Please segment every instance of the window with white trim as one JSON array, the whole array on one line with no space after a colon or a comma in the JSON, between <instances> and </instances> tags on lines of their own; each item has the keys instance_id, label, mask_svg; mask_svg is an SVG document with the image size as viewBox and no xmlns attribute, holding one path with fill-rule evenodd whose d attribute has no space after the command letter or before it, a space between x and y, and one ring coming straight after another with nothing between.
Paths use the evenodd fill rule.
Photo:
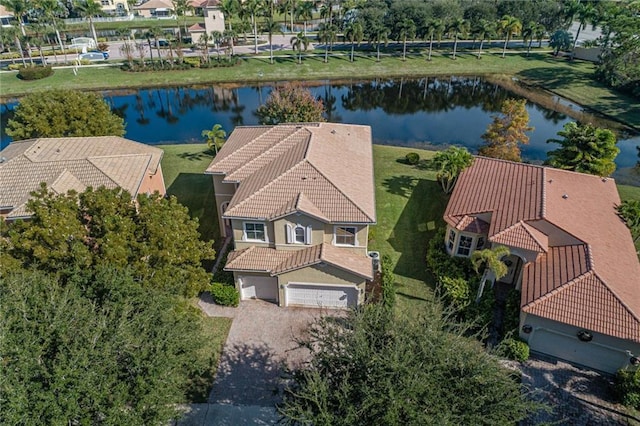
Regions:
<instances>
[{"instance_id":1,"label":"window with white trim","mask_svg":"<svg viewBox=\"0 0 640 426\"><path fill-rule=\"evenodd\" d=\"M335 228L335 245L343 245L356 246L356 238L357 228L355 227L339 226Z\"/></svg>"},{"instance_id":2,"label":"window with white trim","mask_svg":"<svg viewBox=\"0 0 640 426\"><path fill-rule=\"evenodd\" d=\"M265 225L262 223L258 223L244 222L244 240L249 241L266 241Z\"/></svg>"},{"instance_id":3,"label":"window with white trim","mask_svg":"<svg viewBox=\"0 0 640 426\"><path fill-rule=\"evenodd\" d=\"M456 234L455 231L451 230L450 229L448 240L448 248L450 252L453 250L455 241Z\"/></svg>"},{"instance_id":4,"label":"window with white trim","mask_svg":"<svg viewBox=\"0 0 640 426\"><path fill-rule=\"evenodd\" d=\"M457 254L461 256L469 256L471 249L473 241L473 238L469 236L461 235L460 236L458 247Z\"/></svg>"},{"instance_id":5,"label":"window with white trim","mask_svg":"<svg viewBox=\"0 0 640 426\"><path fill-rule=\"evenodd\" d=\"M285 226L286 238L287 244L311 244L312 236L312 226L304 226L299 224L295 225L287 224Z\"/></svg>"},{"instance_id":6,"label":"window with white trim","mask_svg":"<svg viewBox=\"0 0 640 426\"><path fill-rule=\"evenodd\" d=\"M480 250L484 248L485 243L485 239L483 236L479 236L477 240L475 250Z\"/></svg>"},{"instance_id":7,"label":"window with white trim","mask_svg":"<svg viewBox=\"0 0 640 426\"><path fill-rule=\"evenodd\" d=\"M296 226L294 229L294 241L295 243L304 244L306 241L306 229L301 226Z\"/></svg>"}]
</instances>

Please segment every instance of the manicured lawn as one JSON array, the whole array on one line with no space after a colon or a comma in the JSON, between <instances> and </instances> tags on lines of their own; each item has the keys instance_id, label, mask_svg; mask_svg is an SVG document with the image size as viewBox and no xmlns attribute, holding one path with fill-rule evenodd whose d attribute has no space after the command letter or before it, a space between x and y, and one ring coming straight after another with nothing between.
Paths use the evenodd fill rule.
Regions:
<instances>
[{"instance_id":1,"label":"manicured lawn","mask_svg":"<svg viewBox=\"0 0 640 426\"><path fill-rule=\"evenodd\" d=\"M325 65L321 49L316 51L314 56L305 58L301 65L297 64L293 52L281 52L287 56L276 57L276 63L271 65L265 56L243 58L240 64L231 68L199 69L180 71L133 73L125 72L116 67L101 68L85 67L79 69L76 76L71 69L58 69L53 76L41 80L22 81L17 78L15 73L0 73L1 94L4 98L52 88L100 90L118 88L187 85L230 82L239 83L262 81L339 79L353 78L366 79L385 77L421 77L435 75L488 75L514 77L525 81L536 87L546 88L594 110L598 111L640 128L640 103L612 91L592 79L594 64L578 61L572 62L544 53L533 53L528 58L522 53L511 53L503 60L497 52L488 53L479 61L472 52L461 52L457 60L450 59L448 50L434 53L432 62L426 61L424 49L419 49L404 62L397 54L384 57L379 63L370 52L361 52L353 64L344 53L332 58Z\"/></svg>"},{"instance_id":2,"label":"manicured lawn","mask_svg":"<svg viewBox=\"0 0 640 426\"><path fill-rule=\"evenodd\" d=\"M204 332L202 336L205 344L199 354L207 364L209 368L200 375L196 377L192 378L188 394L188 401L194 403L206 403L212 386L222 351L223 346L226 341L232 322L232 318L216 317L205 317L203 314L203 324Z\"/></svg>"},{"instance_id":3,"label":"manicured lawn","mask_svg":"<svg viewBox=\"0 0 640 426\"><path fill-rule=\"evenodd\" d=\"M212 181L211 177L203 174L213 157L206 144L179 144L158 146L165 151L162 162L163 171L168 195L175 195L179 202L189 208L190 215L200 221L200 232L204 240L214 240L214 247L219 248L221 243Z\"/></svg>"}]
</instances>

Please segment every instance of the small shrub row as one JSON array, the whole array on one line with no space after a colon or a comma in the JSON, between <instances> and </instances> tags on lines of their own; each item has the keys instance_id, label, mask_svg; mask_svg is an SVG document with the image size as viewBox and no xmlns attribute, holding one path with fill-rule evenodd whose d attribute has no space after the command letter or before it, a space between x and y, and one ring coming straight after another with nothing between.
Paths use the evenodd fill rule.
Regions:
<instances>
[{"instance_id":1,"label":"small shrub row","mask_svg":"<svg viewBox=\"0 0 640 426\"><path fill-rule=\"evenodd\" d=\"M419 163L420 159L419 153L411 152L407 154L406 153L405 159L407 163L411 165L415 165Z\"/></svg>"},{"instance_id":2,"label":"small shrub row","mask_svg":"<svg viewBox=\"0 0 640 426\"><path fill-rule=\"evenodd\" d=\"M230 285L214 282L211 286L211 294L214 301L216 303L223 306L230 306L237 307L239 304L240 297L239 293L235 287Z\"/></svg>"},{"instance_id":3,"label":"small shrub row","mask_svg":"<svg viewBox=\"0 0 640 426\"><path fill-rule=\"evenodd\" d=\"M636 368L629 369L622 369L617 372L615 379L614 390L619 401L626 406L631 407L636 409L640 409L640 369Z\"/></svg>"},{"instance_id":4,"label":"small shrub row","mask_svg":"<svg viewBox=\"0 0 640 426\"><path fill-rule=\"evenodd\" d=\"M24 67L20 68L18 74L18 78L25 80L36 80L45 78L51 76L53 73L53 69L49 66L35 66L31 67Z\"/></svg>"},{"instance_id":5,"label":"small shrub row","mask_svg":"<svg viewBox=\"0 0 640 426\"><path fill-rule=\"evenodd\" d=\"M184 70L191 69L193 66L185 62L181 63L173 63L169 61L157 62L143 62L136 61L132 63L134 64L125 63L121 66L121 70L129 72L147 72L152 71L175 70Z\"/></svg>"},{"instance_id":6,"label":"small shrub row","mask_svg":"<svg viewBox=\"0 0 640 426\"><path fill-rule=\"evenodd\" d=\"M523 362L529 359L530 354L530 350L528 344L523 341L510 337L505 339L501 342L497 348L498 354L505 357L516 361Z\"/></svg>"}]
</instances>

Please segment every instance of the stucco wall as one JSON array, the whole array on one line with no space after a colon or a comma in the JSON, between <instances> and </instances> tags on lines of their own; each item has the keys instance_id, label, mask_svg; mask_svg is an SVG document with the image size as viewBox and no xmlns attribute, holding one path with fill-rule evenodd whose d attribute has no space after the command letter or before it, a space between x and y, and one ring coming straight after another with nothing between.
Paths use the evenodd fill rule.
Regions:
<instances>
[{"instance_id":1,"label":"stucco wall","mask_svg":"<svg viewBox=\"0 0 640 426\"><path fill-rule=\"evenodd\" d=\"M310 245L320 244L324 238L324 223L309 216L302 214L292 214L281 219L279 219L273 222L275 243L278 249L297 249L304 248ZM293 227L300 225L306 229L307 225L312 227L312 241L307 244L287 244L286 233L286 227L287 223Z\"/></svg>"},{"instance_id":2,"label":"stucco wall","mask_svg":"<svg viewBox=\"0 0 640 426\"><path fill-rule=\"evenodd\" d=\"M204 15L205 27L208 34L209 34L213 31L218 31L223 33L225 28L225 23L224 16L220 9L210 9L204 8Z\"/></svg>"},{"instance_id":3,"label":"stucco wall","mask_svg":"<svg viewBox=\"0 0 640 426\"><path fill-rule=\"evenodd\" d=\"M248 220L233 219L231 220L233 231L233 238L236 249L243 249L251 246L266 247L275 247L274 238L274 227L272 222L263 222L258 220L254 221ZM267 237L267 242L251 241L243 241L244 227L244 222L264 223Z\"/></svg>"},{"instance_id":4,"label":"stucco wall","mask_svg":"<svg viewBox=\"0 0 640 426\"><path fill-rule=\"evenodd\" d=\"M548 236L548 243L549 247L560 246L582 244L583 242L574 237L563 230L548 222L544 220L540 220L527 223L539 230Z\"/></svg>"},{"instance_id":5,"label":"stucco wall","mask_svg":"<svg viewBox=\"0 0 640 426\"><path fill-rule=\"evenodd\" d=\"M356 236L356 240L357 246L352 248L346 247L344 248L350 249L354 252L358 254L366 254L367 250L368 242L368 225L341 225L325 224L324 235L324 242L330 244L334 245L334 239L335 227L340 226L352 226L357 228Z\"/></svg>"},{"instance_id":6,"label":"stucco wall","mask_svg":"<svg viewBox=\"0 0 640 426\"><path fill-rule=\"evenodd\" d=\"M143 179L140 185L138 192L141 193L147 193L151 194L157 191L162 195L166 195L166 189L165 187L163 173L160 164L155 174L147 174Z\"/></svg>"},{"instance_id":7,"label":"stucco wall","mask_svg":"<svg viewBox=\"0 0 640 426\"><path fill-rule=\"evenodd\" d=\"M212 175L214 190L216 207L218 214L218 219L220 231L222 236L226 236L224 221L222 217L222 207L225 202L230 202L232 197L235 193L235 185L230 183L222 183L224 176L220 175Z\"/></svg>"},{"instance_id":8,"label":"stucco wall","mask_svg":"<svg viewBox=\"0 0 640 426\"><path fill-rule=\"evenodd\" d=\"M619 369L630 365L629 361L632 356L640 356L640 344L590 331L594 338L589 343L578 340L577 334L581 328L561 323L522 312L520 324L520 337L529 343L530 349L598 370L614 373ZM526 324L532 326L533 331L527 334L522 331L522 326Z\"/></svg>"}]
</instances>

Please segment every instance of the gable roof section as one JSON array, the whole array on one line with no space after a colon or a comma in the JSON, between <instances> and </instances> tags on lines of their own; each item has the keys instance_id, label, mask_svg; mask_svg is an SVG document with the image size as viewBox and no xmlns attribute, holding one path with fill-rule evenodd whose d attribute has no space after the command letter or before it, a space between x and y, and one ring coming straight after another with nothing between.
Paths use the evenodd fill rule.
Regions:
<instances>
[{"instance_id":1,"label":"gable roof section","mask_svg":"<svg viewBox=\"0 0 640 426\"><path fill-rule=\"evenodd\" d=\"M154 9L166 9L173 10L173 5L171 1L165 0L149 0L140 5L133 8L137 10Z\"/></svg>"},{"instance_id":2,"label":"gable roof section","mask_svg":"<svg viewBox=\"0 0 640 426\"><path fill-rule=\"evenodd\" d=\"M226 218L239 218L274 219L298 210L330 222L374 223L376 219L374 194L372 149L370 128L365 126L324 123L312 123L302 125L290 124L274 126L237 127L205 173L225 175L224 182L241 182L225 213Z\"/></svg>"},{"instance_id":3,"label":"gable roof section","mask_svg":"<svg viewBox=\"0 0 640 426\"><path fill-rule=\"evenodd\" d=\"M40 183L44 182L56 193L65 193L72 189L80 192L90 186L95 187L104 186L108 188L121 187L135 196L145 176L155 173L159 167L163 152L159 149L118 137L79 137L77 138L44 138L13 142L0 153L6 160L0 164L0 206L13 209L7 217L24 217L26 212L24 205L30 197L30 193L40 187Z\"/></svg>"},{"instance_id":4,"label":"gable roof section","mask_svg":"<svg viewBox=\"0 0 640 426\"><path fill-rule=\"evenodd\" d=\"M640 341L640 266L630 232L615 210L620 201L614 180L590 175L506 161L478 157L472 166L462 173L445 212L445 220L453 227L464 225L465 217L487 212L492 212L488 235L491 241L543 253L533 262L525 265L522 283L522 309L527 312L626 339ZM547 235L535 224L540 218L574 238L578 243L551 246L549 242L559 240L552 235ZM614 332L610 324L620 328Z\"/></svg>"},{"instance_id":5,"label":"gable roof section","mask_svg":"<svg viewBox=\"0 0 640 426\"><path fill-rule=\"evenodd\" d=\"M266 272L274 276L311 266L326 263L367 279L373 279L371 259L366 256L357 254L324 243L297 250L278 250L271 248L252 246L246 249L230 252L224 270Z\"/></svg>"}]
</instances>

